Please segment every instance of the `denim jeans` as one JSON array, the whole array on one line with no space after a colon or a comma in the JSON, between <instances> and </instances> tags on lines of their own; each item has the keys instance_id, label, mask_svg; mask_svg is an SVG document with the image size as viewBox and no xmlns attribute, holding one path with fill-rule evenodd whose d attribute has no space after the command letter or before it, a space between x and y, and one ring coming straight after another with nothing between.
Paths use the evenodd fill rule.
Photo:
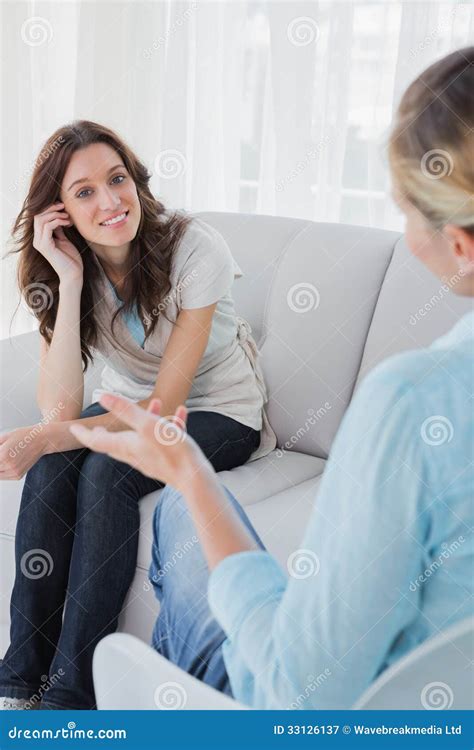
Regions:
<instances>
[{"instance_id":1,"label":"denim jeans","mask_svg":"<svg viewBox=\"0 0 474 750\"><path fill-rule=\"evenodd\" d=\"M84 448L42 456L26 474L17 526L15 544L16 575L11 600L11 620L10 645L0 668L0 696L30 699L46 686L40 708L59 709L90 709L95 707L92 673L92 654L100 639L116 630L118 618L135 572L139 529L139 499L164 485L125 464L105 455ZM188 432L198 443L217 471L233 468L246 462L259 442L259 432L232 419L212 412L190 412L188 419ZM95 403L82 412L81 418L107 413L100 404Z\"/></svg>"},{"instance_id":2,"label":"denim jeans","mask_svg":"<svg viewBox=\"0 0 474 750\"><path fill-rule=\"evenodd\" d=\"M160 604L160 612L153 631L152 646L161 654L187 672L218 690L232 696L232 692L222 655L222 645L226 635L210 610L207 597L209 572L202 548L198 540L197 531L183 497L174 488L166 487L161 495L154 514L152 560L149 571L149 577ZM224 488L230 501L260 547L265 548L242 508L230 492Z\"/></svg>"}]
</instances>

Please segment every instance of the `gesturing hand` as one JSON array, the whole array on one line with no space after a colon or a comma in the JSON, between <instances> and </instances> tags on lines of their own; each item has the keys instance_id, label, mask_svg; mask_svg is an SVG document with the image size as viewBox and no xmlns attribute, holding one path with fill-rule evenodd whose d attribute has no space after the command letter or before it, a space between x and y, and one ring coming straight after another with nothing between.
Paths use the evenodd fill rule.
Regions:
<instances>
[{"instance_id":1,"label":"gesturing hand","mask_svg":"<svg viewBox=\"0 0 474 750\"><path fill-rule=\"evenodd\" d=\"M171 419L162 418L159 414L161 406L160 399L152 399L146 410L127 398L104 393L100 400L100 404L133 429L116 432L110 432L104 427L87 428L79 424L72 425L70 429L74 436L90 449L96 452L105 453L118 460L127 463L145 475L170 485L184 493L198 472L213 469L199 447L186 431L187 410L183 405L179 407Z\"/></svg>"}]
</instances>

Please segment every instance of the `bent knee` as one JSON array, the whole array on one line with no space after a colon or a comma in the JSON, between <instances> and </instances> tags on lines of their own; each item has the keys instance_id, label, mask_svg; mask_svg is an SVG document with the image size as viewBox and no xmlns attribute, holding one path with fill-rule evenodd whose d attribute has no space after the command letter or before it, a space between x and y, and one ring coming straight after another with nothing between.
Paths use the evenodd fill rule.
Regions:
<instances>
[{"instance_id":1,"label":"bent knee","mask_svg":"<svg viewBox=\"0 0 474 750\"><path fill-rule=\"evenodd\" d=\"M186 512L187 508L183 497L181 493L171 486L167 485L162 490L154 510L153 519L153 526L154 544L158 544L160 529L164 523L171 526Z\"/></svg>"},{"instance_id":2,"label":"bent knee","mask_svg":"<svg viewBox=\"0 0 474 750\"><path fill-rule=\"evenodd\" d=\"M69 471L77 471L71 459L62 453L52 453L41 456L36 462L28 471L25 478L25 485L30 486L34 485L37 488L50 483L57 478L62 477Z\"/></svg>"},{"instance_id":3,"label":"bent knee","mask_svg":"<svg viewBox=\"0 0 474 750\"><path fill-rule=\"evenodd\" d=\"M119 461L106 454L94 452L90 452L84 461L81 470L81 474L88 478L87 479L93 483L94 487L105 485L109 486L111 481L115 478L121 477L126 473L130 471L130 466Z\"/></svg>"}]
</instances>

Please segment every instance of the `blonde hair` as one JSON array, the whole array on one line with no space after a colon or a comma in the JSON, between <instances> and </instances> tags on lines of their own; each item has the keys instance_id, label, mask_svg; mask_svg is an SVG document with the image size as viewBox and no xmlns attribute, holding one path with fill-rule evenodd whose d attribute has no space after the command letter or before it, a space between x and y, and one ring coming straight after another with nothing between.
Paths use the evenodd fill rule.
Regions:
<instances>
[{"instance_id":1,"label":"blonde hair","mask_svg":"<svg viewBox=\"0 0 474 750\"><path fill-rule=\"evenodd\" d=\"M402 97L388 144L389 162L395 186L402 196L418 209L434 227L439 229L449 223L454 224L474 233L474 45L454 52L433 64L410 85Z\"/></svg>"}]
</instances>

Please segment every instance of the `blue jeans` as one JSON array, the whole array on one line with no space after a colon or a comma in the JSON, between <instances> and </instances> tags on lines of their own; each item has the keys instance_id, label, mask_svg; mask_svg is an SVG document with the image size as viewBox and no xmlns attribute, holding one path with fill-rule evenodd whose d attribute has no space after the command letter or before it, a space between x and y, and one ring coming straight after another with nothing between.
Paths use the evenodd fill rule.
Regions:
<instances>
[{"instance_id":1,"label":"blue jeans","mask_svg":"<svg viewBox=\"0 0 474 750\"><path fill-rule=\"evenodd\" d=\"M152 560L149 571L149 577L160 603L160 612L153 631L152 645L161 654L187 672L218 690L232 696L231 688L222 655L222 645L226 635L210 611L207 596L209 572L191 515L181 494L173 488L167 486L161 495L154 514ZM264 546L239 503L228 490L224 488L230 501L262 549Z\"/></svg>"},{"instance_id":2,"label":"blue jeans","mask_svg":"<svg viewBox=\"0 0 474 750\"><path fill-rule=\"evenodd\" d=\"M27 473L22 495L15 540L16 577L11 599L11 642L0 668L0 696L31 699L46 685L40 708L57 709L90 709L95 707L92 673L92 656L99 639L116 630L118 617L135 572L139 529L139 499L161 487L161 483L108 456L83 448L42 456ZM230 418L210 412L201 411L188 414L188 430L217 470L229 469L245 463L259 443L259 432ZM107 412L96 402L81 413L82 418Z\"/></svg>"}]
</instances>

